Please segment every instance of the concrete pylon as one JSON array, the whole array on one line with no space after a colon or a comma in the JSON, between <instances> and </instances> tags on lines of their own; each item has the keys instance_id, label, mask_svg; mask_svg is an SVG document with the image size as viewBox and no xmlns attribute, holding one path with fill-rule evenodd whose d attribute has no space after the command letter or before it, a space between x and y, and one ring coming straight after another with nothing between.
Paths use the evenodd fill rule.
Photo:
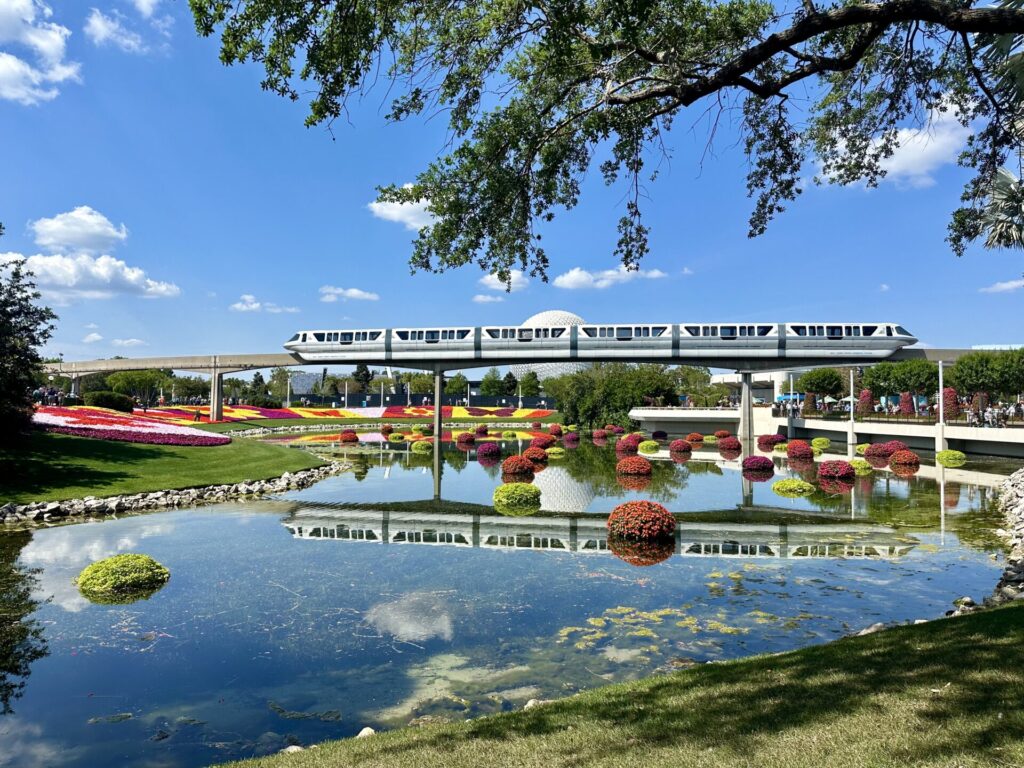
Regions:
<instances>
[{"instance_id":1,"label":"concrete pylon","mask_svg":"<svg viewBox=\"0 0 1024 768\"><path fill-rule=\"evenodd\" d=\"M223 420L223 375L218 368L211 369L211 384L210 395L209 418L211 422Z\"/></svg>"},{"instance_id":2,"label":"concrete pylon","mask_svg":"<svg viewBox=\"0 0 1024 768\"><path fill-rule=\"evenodd\" d=\"M442 390L444 371L437 367L434 373L434 415L433 422L434 429L433 460L433 494L435 500L439 500L441 496L442 452L443 448L442 433L443 425Z\"/></svg>"},{"instance_id":3,"label":"concrete pylon","mask_svg":"<svg viewBox=\"0 0 1024 768\"><path fill-rule=\"evenodd\" d=\"M753 401L752 390L752 372L741 372L741 387L740 416L738 433L745 452L749 451L754 439Z\"/></svg>"},{"instance_id":4,"label":"concrete pylon","mask_svg":"<svg viewBox=\"0 0 1024 768\"><path fill-rule=\"evenodd\" d=\"M80 393L80 378L77 376L72 376L70 380L70 395L73 396L78 397Z\"/></svg>"}]
</instances>

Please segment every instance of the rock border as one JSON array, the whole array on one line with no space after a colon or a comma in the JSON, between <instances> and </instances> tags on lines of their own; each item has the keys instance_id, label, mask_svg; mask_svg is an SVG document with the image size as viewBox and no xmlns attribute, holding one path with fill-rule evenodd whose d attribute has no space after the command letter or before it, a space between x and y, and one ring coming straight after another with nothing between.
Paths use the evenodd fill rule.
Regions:
<instances>
[{"instance_id":1,"label":"rock border","mask_svg":"<svg viewBox=\"0 0 1024 768\"><path fill-rule=\"evenodd\" d=\"M236 483L105 497L88 496L81 499L32 503L21 505L10 503L0 506L0 521L5 524L47 523L70 517L98 517L122 513L224 502L237 499L259 497L269 494L306 488L327 477L350 469L352 465L345 462L331 462L322 466L295 472L286 472L278 477L265 480L246 480Z\"/></svg>"}]
</instances>

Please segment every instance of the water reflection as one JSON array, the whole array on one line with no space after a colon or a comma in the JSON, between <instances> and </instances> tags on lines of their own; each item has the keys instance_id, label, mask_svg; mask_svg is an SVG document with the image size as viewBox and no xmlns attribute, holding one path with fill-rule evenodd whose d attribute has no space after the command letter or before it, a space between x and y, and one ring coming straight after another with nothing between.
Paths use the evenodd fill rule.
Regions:
<instances>
[{"instance_id":1,"label":"water reflection","mask_svg":"<svg viewBox=\"0 0 1024 768\"><path fill-rule=\"evenodd\" d=\"M33 615L40 604L33 596L38 573L17 562L19 554L31 539L31 533L23 531L0 535L0 714L7 715L13 712L13 704L23 693L34 662L46 656L48 648L43 632L43 626Z\"/></svg>"}]
</instances>

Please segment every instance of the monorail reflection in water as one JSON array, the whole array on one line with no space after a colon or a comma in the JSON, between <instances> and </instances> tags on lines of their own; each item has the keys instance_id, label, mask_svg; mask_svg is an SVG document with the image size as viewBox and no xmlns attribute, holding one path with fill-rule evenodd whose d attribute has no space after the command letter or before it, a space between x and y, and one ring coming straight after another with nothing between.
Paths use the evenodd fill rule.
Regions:
<instances>
[{"instance_id":1,"label":"monorail reflection in water","mask_svg":"<svg viewBox=\"0 0 1024 768\"><path fill-rule=\"evenodd\" d=\"M576 516L536 515L520 518L481 514L450 515L426 513L304 507L291 514L283 524L295 538L390 545L411 544L509 550L531 550L589 555L609 553L604 516ZM678 557L790 558L898 558L909 552L919 542L886 526L845 522L803 523L678 522L672 551Z\"/></svg>"}]
</instances>

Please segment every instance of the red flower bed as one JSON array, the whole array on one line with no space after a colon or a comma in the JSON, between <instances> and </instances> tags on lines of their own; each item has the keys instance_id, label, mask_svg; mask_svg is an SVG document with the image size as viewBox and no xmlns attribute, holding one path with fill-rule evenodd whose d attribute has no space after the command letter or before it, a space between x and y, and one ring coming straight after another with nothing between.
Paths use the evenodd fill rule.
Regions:
<instances>
[{"instance_id":1,"label":"red flower bed","mask_svg":"<svg viewBox=\"0 0 1024 768\"><path fill-rule=\"evenodd\" d=\"M853 482L847 479L828 478L820 480L819 487L822 492L832 495L838 495L852 492L853 486Z\"/></svg>"},{"instance_id":2,"label":"red flower bed","mask_svg":"<svg viewBox=\"0 0 1024 768\"><path fill-rule=\"evenodd\" d=\"M538 430L542 428L542 423L538 421L536 421L531 423L531 428L535 430Z\"/></svg>"},{"instance_id":3,"label":"red flower bed","mask_svg":"<svg viewBox=\"0 0 1024 768\"><path fill-rule=\"evenodd\" d=\"M203 447L216 446L227 444L232 440L228 437L217 435L180 435L156 433L147 431L120 430L111 430L99 428L94 429L56 426L48 426L45 431L50 432L97 439L160 445L169 445Z\"/></svg>"},{"instance_id":4,"label":"red flower bed","mask_svg":"<svg viewBox=\"0 0 1024 768\"><path fill-rule=\"evenodd\" d=\"M698 444L703 443L703 434L694 432L687 435L686 441L692 444Z\"/></svg>"},{"instance_id":5,"label":"red flower bed","mask_svg":"<svg viewBox=\"0 0 1024 768\"><path fill-rule=\"evenodd\" d=\"M347 430L340 433L339 441L343 443L357 443L359 440L358 436L356 432L351 430Z\"/></svg>"},{"instance_id":6,"label":"red flower bed","mask_svg":"<svg viewBox=\"0 0 1024 768\"><path fill-rule=\"evenodd\" d=\"M475 427L475 434L479 436L488 436L489 428L484 424L480 424Z\"/></svg>"},{"instance_id":7,"label":"red flower bed","mask_svg":"<svg viewBox=\"0 0 1024 768\"><path fill-rule=\"evenodd\" d=\"M739 439L727 435L719 440L718 445L720 451L736 451L742 449L742 445Z\"/></svg>"},{"instance_id":8,"label":"red flower bed","mask_svg":"<svg viewBox=\"0 0 1024 768\"><path fill-rule=\"evenodd\" d=\"M920 460L917 454L909 450L899 450L892 454L889 461L891 467L900 466L920 466Z\"/></svg>"},{"instance_id":9,"label":"red flower bed","mask_svg":"<svg viewBox=\"0 0 1024 768\"><path fill-rule=\"evenodd\" d=\"M231 442L230 437L208 433L188 426L173 424L166 421L104 409L42 406L33 413L33 423L39 428L52 432L96 439L150 444L206 447L223 445Z\"/></svg>"},{"instance_id":10,"label":"red flower bed","mask_svg":"<svg viewBox=\"0 0 1024 768\"><path fill-rule=\"evenodd\" d=\"M714 436L720 440L724 438L727 438L731 436L731 433L727 430L719 430L714 432Z\"/></svg>"},{"instance_id":11,"label":"red flower bed","mask_svg":"<svg viewBox=\"0 0 1024 768\"><path fill-rule=\"evenodd\" d=\"M603 429L595 429L592 433L592 438L595 440L602 440L607 438L607 430Z\"/></svg>"},{"instance_id":12,"label":"red flower bed","mask_svg":"<svg viewBox=\"0 0 1024 768\"><path fill-rule=\"evenodd\" d=\"M539 435L531 440L530 447L544 449L554 446L557 442L556 438L550 435Z\"/></svg>"},{"instance_id":13,"label":"red flower bed","mask_svg":"<svg viewBox=\"0 0 1024 768\"><path fill-rule=\"evenodd\" d=\"M651 435L652 439L661 441L667 439L668 436L666 431L661 430L654 430Z\"/></svg>"},{"instance_id":14,"label":"red flower bed","mask_svg":"<svg viewBox=\"0 0 1024 768\"><path fill-rule=\"evenodd\" d=\"M478 446L477 451L477 457L482 458L486 457L495 458L500 457L501 453L501 448L496 442L485 442Z\"/></svg>"},{"instance_id":15,"label":"red flower bed","mask_svg":"<svg viewBox=\"0 0 1024 768\"><path fill-rule=\"evenodd\" d=\"M552 423L549 428L549 434L556 437L561 437L563 433L562 425L556 423Z\"/></svg>"},{"instance_id":16,"label":"red flower bed","mask_svg":"<svg viewBox=\"0 0 1024 768\"><path fill-rule=\"evenodd\" d=\"M544 449L536 447L529 447L522 452L522 457L531 463L531 468L533 464L546 464L548 460L548 456Z\"/></svg>"},{"instance_id":17,"label":"red flower bed","mask_svg":"<svg viewBox=\"0 0 1024 768\"><path fill-rule=\"evenodd\" d=\"M855 475L854 467L848 462L841 460L829 460L821 463L818 468L818 478L824 480L852 479Z\"/></svg>"},{"instance_id":18,"label":"red flower bed","mask_svg":"<svg viewBox=\"0 0 1024 768\"><path fill-rule=\"evenodd\" d=\"M506 458L502 463L502 473L513 475L520 474L532 474L534 469L533 464L530 460L520 455L516 455Z\"/></svg>"},{"instance_id":19,"label":"red flower bed","mask_svg":"<svg viewBox=\"0 0 1024 768\"><path fill-rule=\"evenodd\" d=\"M742 465L743 470L758 472L766 472L770 475L774 473L774 464L771 459L761 456L749 456L743 460Z\"/></svg>"},{"instance_id":20,"label":"red flower bed","mask_svg":"<svg viewBox=\"0 0 1024 768\"><path fill-rule=\"evenodd\" d=\"M651 479L649 475L636 475L620 474L616 476L616 481L620 487L627 491L640 492L646 490L651 483Z\"/></svg>"},{"instance_id":21,"label":"red flower bed","mask_svg":"<svg viewBox=\"0 0 1024 768\"><path fill-rule=\"evenodd\" d=\"M692 445L688 442L682 439L678 439L672 441L669 445L669 451L671 452L688 453L692 451Z\"/></svg>"},{"instance_id":22,"label":"red flower bed","mask_svg":"<svg viewBox=\"0 0 1024 768\"><path fill-rule=\"evenodd\" d=\"M619 460L616 465L616 474L639 475L650 475L652 472L652 465L647 459L639 456L629 456Z\"/></svg>"},{"instance_id":23,"label":"red flower bed","mask_svg":"<svg viewBox=\"0 0 1024 768\"><path fill-rule=\"evenodd\" d=\"M625 428L620 426L613 425L610 431L616 435L620 435L625 433Z\"/></svg>"},{"instance_id":24,"label":"red flower bed","mask_svg":"<svg viewBox=\"0 0 1024 768\"><path fill-rule=\"evenodd\" d=\"M787 456L791 459L809 459L813 460L813 452L812 448L806 441L800 440L793 440L788 443L787 448Z\"/></svg>"},{"instance_id":25,"label":"red flower bed","mask_svg":"<svg viewBox=\"0 0 1024 768\"><path fill-rule=\"evenodd\" d=\"M673 535L676 525L675 518L666 508L659 504L649 501L633 501L617 506L607 520L607 527L610 535L622 538L636 540L650 540Z\"/></svg>"},{"instance_id":26,"label":"red flower bed","mask_svg":"<svg viewBox=\"0 0 1024 768\"><path fill-rule=\"evenodd\" d=\"M617 557L631 565L639 567L649 567L664 561L671 557L674 552L674 541L670 538L664 538L651 541L635 541L617 537L609 537L607 542L609 550Z\"/></svg>"},{"instance_id":27,"label":"red flower bed","mask_svg":"<svg viewBox=\"0 0 1024 768\"><path fill-rule=\"evenodd\" d=\"M757 444L759 449L763 451L769 452L773 450L775 445L786 442L786 438L782 435L778 434L769 434L767 435L762 435L757 438Z\"/></svg>"}]
</instances>

